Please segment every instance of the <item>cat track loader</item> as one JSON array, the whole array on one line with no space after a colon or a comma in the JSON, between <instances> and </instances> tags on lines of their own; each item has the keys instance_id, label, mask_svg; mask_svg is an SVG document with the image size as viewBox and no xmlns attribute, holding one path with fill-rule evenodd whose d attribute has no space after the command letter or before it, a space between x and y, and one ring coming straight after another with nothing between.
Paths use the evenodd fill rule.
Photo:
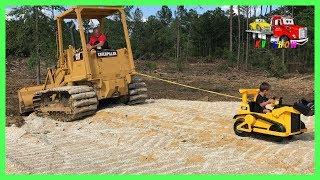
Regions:
<instances>
[{"instance_id":1,"label":"cat track loader","mask_svg":"<svg viewBox=\"0 0 320 180\"><path fill-rule=\"evenodd\" d=\"M248 136L252 133L256 133L261 134L268 135L275 141L279 142L287 138L291 138L295 135L301 134L307 131L305 124L300 120L301 114L307 116L314 116L314 102L310 102L303 99L293 105L283 105L280 97L280 101L274 101L273 109L267 113L258 112L255 107L260 105L255 102L255 100L259 92L259 89L240 89L239 91L242 95L242 101L239 108L238 112L234 117L234 131L236 135L241 136ZM252 100L249 100L249 96L253 97Z\"/></svg>"},{"instance_id":2,"label":"cat track loader","mask_svg":"<svg viewBox=\"0 0 320 180\"><path fill-rule=\"evenodd\" d=\"M146 85L136 74L129 37L124 10L124 7L91 7L73 7L62 13L56 17L57 27L57 39L59 56L56 68L48 70L44 84L36 86L22 88L18 91L19 105L19 109L21 114L34 111L39 115L45 115L61 121L70 121L82 118L93 114L96 112L99 100L111 98L120 98L130 105L144 103L147 98L147 90ZM99 21L100 28L104 34L105 21L107 17L113 15L119 15L121 20L126 47L119 49L105 49L87 50L86 45L87 43L83 24L85 20L95 19ZM77 20L81 44L79 49L70 45L65 50L63 45L62 22L67 19Z\"/></svg>"}]
</instances>

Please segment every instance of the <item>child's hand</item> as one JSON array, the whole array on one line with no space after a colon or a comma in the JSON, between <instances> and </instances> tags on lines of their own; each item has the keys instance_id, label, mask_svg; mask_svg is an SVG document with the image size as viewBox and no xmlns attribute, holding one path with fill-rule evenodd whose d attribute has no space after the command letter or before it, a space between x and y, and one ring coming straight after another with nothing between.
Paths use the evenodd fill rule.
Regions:
<instances>
[{"instance_id":1,"label":"child's hand","mask_svg":"<svg viewBox=\"0 0 320 180\"><path fill-rule=\"evenodd\" d=\"M274 101L274 99L270 99L266 102L269 104L272 104Z\"/></svg>"},{"instance_id":2,"label":"child's hand","mask_svg":"<svg viewBox=\"0 0 320 180\"><path fill-rule=\"evenodd\" d=\"M264 109L263 112L264 113L268 113L272 111L268 109Z\"/></svg>"}]
</instances>

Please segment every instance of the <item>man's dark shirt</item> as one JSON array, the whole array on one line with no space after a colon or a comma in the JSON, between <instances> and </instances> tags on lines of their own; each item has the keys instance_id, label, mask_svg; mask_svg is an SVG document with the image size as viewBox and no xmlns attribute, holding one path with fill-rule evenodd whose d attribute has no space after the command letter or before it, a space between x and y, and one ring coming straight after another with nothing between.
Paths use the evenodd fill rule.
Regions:
<instances>
[{"instance_id":1,"label":"man's dark shirt","mask_svg":"<svg viewBox=\"0 0 320 180\"><path fill-rule=\"evenodd\" d=\"M269 100L268 99L266 96L261 96L259 93L258 96L256 98L256 102L257 106L253 109L256 109L253 111L257 112L261 112L259 113L264 112L262 111L266 108L264 106L263 108L260 104Z\"/></svg>"}]
</instances>

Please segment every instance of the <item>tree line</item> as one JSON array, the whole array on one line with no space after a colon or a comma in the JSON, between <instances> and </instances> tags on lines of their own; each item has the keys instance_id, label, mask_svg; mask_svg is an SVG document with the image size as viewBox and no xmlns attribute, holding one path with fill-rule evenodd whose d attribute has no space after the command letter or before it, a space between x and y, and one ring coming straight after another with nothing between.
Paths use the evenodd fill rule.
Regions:
<instances>
[{"instance_id":1,"label":"tree line","mask_svg":"<svg viewBox=\"0 0 320 180\"><path fill-rule=\"evenodd\" d=\"M270 72L273 76L281 76L290 71L313 72L314 58L314 6L283 6L276 8L269 6L231 6L226 12L218 7L200 14L194 9L187 9L183 6L177 6L173 11L167 6L162 6L159 11L145 19L143 13L139 7L127 6L125 8L134 58L152 62L156 60L169 60L175 62L178 70L183 70L183 66L194 59L211 63L222 61L225 69L231 67L240 69L257 68ZM20 56L29 57L29 64L31 68L36 68L39 74L41 60L51 66L55 64L56 48L56 26L54 20L55 13L65 10L64 6L21 6L10 9L6 23L6 56ZM275 14L288 15L293 16L296 24L308 27L309 42L295 49L254 48L254 44L251 34L245 33L249 23L258 18L268 19ZM116 17L106 18L106 32L109 44L113 49L124 47L123 33L120 18ZM64 46L79 42L79 34L73 21L63 22ZM88 35L95 24L89 20L84 22L85 30Z\"/></svg>"}]
</instances>

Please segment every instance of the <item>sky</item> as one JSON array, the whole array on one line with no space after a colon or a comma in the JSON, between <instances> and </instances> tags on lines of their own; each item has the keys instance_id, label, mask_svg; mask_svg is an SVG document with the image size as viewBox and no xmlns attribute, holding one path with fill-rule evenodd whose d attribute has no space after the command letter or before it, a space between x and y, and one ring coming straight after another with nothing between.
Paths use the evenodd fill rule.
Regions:
<instances>
[{"instance_id":1,"label":"sky","mask_svg":"<svg viewBox=\"0 0 320 180\"><path fill-rule=\"evenodd\" d=\"M161 9L161 6L138 6L141 10L142 11L144 20L145 20L151 15L155 15L157 11ZM185 6L186 9L192 9L196 10L199 14L202 14L208 10L213 10L219 6ZM229 9L230 6L220 6L221 9L225 11ZM176 9L176 6L169 6L173 13ZM6 8L6 12L8 12L13 8L12 6ZM257 8L257 13L259 16L260 12L260 8L261 7ZM265 12L266 8L266 6L263 6L263 13ZM238 8L234 8L235 13L238 14L237 9ZM273 9L277 8L279 6L273 6ZM60 12L56 12L57 15ZM136 8L135 6L134 9ZM6 17L9 18L11 17Z\"/></svg>"},{"instance_id":2,"label":"sky","mask_svg":"<svg viewBox=\"0 0 320 180\"><path fill-rule=\"evenodd\" d=\"M150 16L151 15L155 15L157 11L161 9L161 6L137 6L142 10L144 17L145 18L146 18ZM189 10L190 9L194 9L199 13L201 14L208 10L212 10L216 8L218 6L185 6L185 8ZM172 10L170 11L175 11L176 7L177 6L170 6L168 7Z\"/></svg>"},{"instance_id":3,"label":"sky","mask_svg":"<svg viewBox=\"0 0 320 180\"><path fill-rule=\"evenodd\" d=\"M143 18L146 19L150 16L153 15L155 15L157 11L161 9L161 6L138 6L142 12L143 14ZM206 11L208 10L212 10L216 8L218 6L185 6L185 8L189 9L195 9L198 13L202 14ZM172 12L174 12L176 8L176 6L169 6L170 10L171 8ZM7 7L6 9L6 13L8 13L13 7ZM135 5L134 9L137 8ZM59 12L55 12L58 14L59 14ZM68 8L67 6L66 8Z\"/></svg>"},{"instance_id":4,"label":"sky","mask_svg":"<svg viewBox=\"0 0 320 180\"><path fill-rule=\"evenodd\" d=\"M229 6L185 6L185 8L189 10L190 9L194 9L200 14L202 14L208 10L213 10L218 7L225 11L229 9L231 7ZM138 6L142 11L145 19L146 18L148 17L151 15L157 14L156 13L159 9L160 11L161 6ZM176 9L176 6L169 6L173 13ZM258 15L259 13L260 15L260 6L257 6L256 10ZM235 5L233 9L236 14L238 14L237 8ZM263 12L264 14L266 10L266 6L263 6ZM272 8L273 10L279 7L280 6L272 6ZM269 12L269 8L268 6L268 10Z\"/></svg>"},{"instance_id":5,"label":"sky","mask_svg":"<svg viewBox=\"0 0 320 180\"><path fill-rule=\"evenodd\" d=\"M143 21L145 21L147 20L149 16L154 15L161 9L161 6L135 6L132 11L132 12L138 7L140 8L143 14ZM199 13L197 14L202 14L209 10L213 10L218 7L219 7L223 10L226 11L231 8L229 7L231 6L186 6L184 7L188 10L193 9L197 11ZM96 20L91 20L91 23L93 23L93 27L98 26L99 22ZM177 7L175 6L169 6L169 7L173 13L175 11ZM51 12L46 10L43 10L43 11L47 16L51 16ZM12 11L13 6L11 6L6 8L6 15L11 9ZM257 6L256 11L257 15L260 15L260 6ZM236 7L238 6L234 6L233 11L234 9L235 14L238 14L237 8ZM263 6L263 15L265 12L267 7L265 6ZM78 29L78 25L76 21L74 21L76 26L76 29ZM61 12L55 11L55 15L59 14ZM6 19L10 19L14 17L7 16ZM273 6L273 10L274 9L278 8L278 6ZM66 22L71 20L65 20ZM268 10L269 12L269 7ZM91 29L90 32L92 31Z\"/></svg>"}]
</instances>

